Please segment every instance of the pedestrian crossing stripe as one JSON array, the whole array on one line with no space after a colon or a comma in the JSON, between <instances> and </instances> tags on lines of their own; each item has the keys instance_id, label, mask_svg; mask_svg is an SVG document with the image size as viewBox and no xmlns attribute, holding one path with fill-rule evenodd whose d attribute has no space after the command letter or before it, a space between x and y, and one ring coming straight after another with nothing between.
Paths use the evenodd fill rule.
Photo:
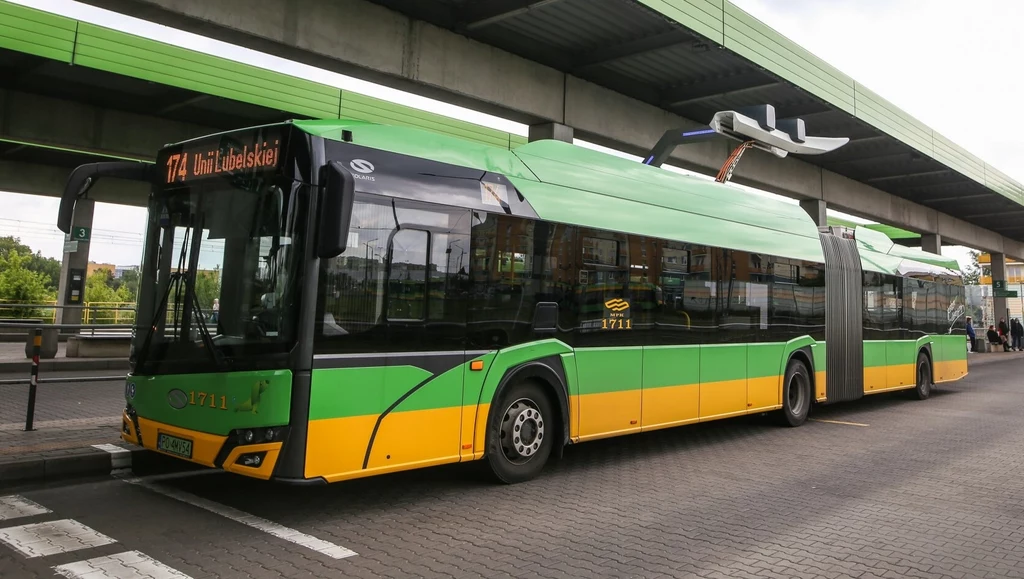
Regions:
<instances>
[{"instance_id":1,"label":"pedestrian crossing stripe","mask_svg":"<svg viewBox=\"0 0 1024 579\"><path fill-rule=\"evenodd\" d=\"M152 578L169 579L193 579L188 575L180 572L138 551L128 551L113 555L94 558L53 567L54 572L69 579L148 579Z\"/></svg>"},{"instance_id":2,"label":"pedestrian crossing stripe","mask_svg":"<svg viewBox=\"0 0 1024 579\"><path fill-rule=\"evenodd\" d=\"M45 514L52 512L48 509L34 502L19 495L9 495L0 497L0 521L3 521Z\"/></svg>"},{"instance_id":3,"label":"pedestrian crossing stripe","mask_svg":"<svg viewBox=\"0 0 1024 579\"><path fill-rule=\"evenodd\" d=\"M116 543L115 540L71 518L53 521L9 527L0 529L0 541L29 558L41 557L59 554Z\"/></svg>"}]
</instances>

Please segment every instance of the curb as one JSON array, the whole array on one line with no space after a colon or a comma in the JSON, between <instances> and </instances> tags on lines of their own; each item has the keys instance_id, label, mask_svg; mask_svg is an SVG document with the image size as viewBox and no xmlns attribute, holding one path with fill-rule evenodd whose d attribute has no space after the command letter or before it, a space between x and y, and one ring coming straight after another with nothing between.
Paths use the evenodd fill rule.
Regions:
<instances>
[{"instance_id":1,"label":"curb","mask_svg":"<svg viewBox=\"0 0 1024 579\"><path fill-rule=\"evenodd\" d=\"M118 445L106 444L95 447L81 448L72 453L48 457L44 456L4 463L0 463L0 487L28 483L45 483L92 477L104 476L127 471L137 475L163 474L169 472L196 471L196 465L171 457L140 448L128 448Z\"/></svg>"}]
</instances>

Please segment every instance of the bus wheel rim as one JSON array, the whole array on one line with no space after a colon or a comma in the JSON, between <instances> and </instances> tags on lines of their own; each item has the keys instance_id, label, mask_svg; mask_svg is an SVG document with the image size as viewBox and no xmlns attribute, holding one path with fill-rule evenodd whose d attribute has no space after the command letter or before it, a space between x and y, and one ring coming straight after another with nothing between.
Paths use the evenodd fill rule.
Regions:
<instances>
[{"instance_id":1,"label":"bus wheel rim","mask_svg":"<svg viewBox=\"0 0 1024 579\"><path fill-rule=\"evenodd\" d=\"M791 379L788 394L790 410L795 415L799 416L803 409L805 394L804 382L801 374L795 374Z\"/></svg>"},{"instance_id":2,"label":"bus wheel rim","mask_svg":"<svg viewBox=\"0 0 1024 579\"><path fill-rule=\"evenodd\" d=\"M522 398L511 403L506 409L502 418L500 437L501 446L503 453L508 460L514 464L523 464L529 461L541 447L545 434L545 424L538 406L533 400Z\"/></svg>"}]
</instances>

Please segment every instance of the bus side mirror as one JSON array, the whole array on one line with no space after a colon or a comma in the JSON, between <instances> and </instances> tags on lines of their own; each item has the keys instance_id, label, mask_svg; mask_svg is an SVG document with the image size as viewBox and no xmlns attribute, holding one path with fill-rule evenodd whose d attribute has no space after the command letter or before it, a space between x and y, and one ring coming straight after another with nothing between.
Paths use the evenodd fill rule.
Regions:
<instances>
[{"instance_id":1,"label":"bus side mirror","mask_svg":"<svg viewBox=\"0 0 1024 579\"><path fill-rule=\"evenodd\" d=\"M322 173L324 188L320 206L319 233L317 251L317 256L323 260L338 256L346 250L355 193L355 178L340 162L334 161L324 166Z\"/></svg>"},{"instance_id":2,"label":"bus side mirror","mask_svg":"<svg viewBox=\"0 0 1024 579\"><path fill-rule=\"evenodd\" d=\"M71 174L66 182L59 206L57 223L58 229L65 233L70 233L74 211L77 201L84 197L97 180L104 177L118 178L152 183L156 174L154 165L136 161L112 161L87 164L77 167Z\"/></svg>"}]
</instances>

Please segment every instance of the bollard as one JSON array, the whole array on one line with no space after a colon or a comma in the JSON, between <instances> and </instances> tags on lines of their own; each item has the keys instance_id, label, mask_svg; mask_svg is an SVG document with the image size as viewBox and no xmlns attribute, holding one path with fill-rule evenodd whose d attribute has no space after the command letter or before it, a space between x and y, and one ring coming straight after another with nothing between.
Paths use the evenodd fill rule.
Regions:
<instances>
[{"instance_id":1,"label":"bollard","mask_svg":"<svg viewBox=\"0 0 1024 579\"><path fill-rule=\"evenodd\" d=\"M27 409L25 426L24 431L33 431L34 410L38 378L39 360L42 341L42 329L38 327L35 331L33 341L33 352Z\"/></svg>"}]
</instances>

